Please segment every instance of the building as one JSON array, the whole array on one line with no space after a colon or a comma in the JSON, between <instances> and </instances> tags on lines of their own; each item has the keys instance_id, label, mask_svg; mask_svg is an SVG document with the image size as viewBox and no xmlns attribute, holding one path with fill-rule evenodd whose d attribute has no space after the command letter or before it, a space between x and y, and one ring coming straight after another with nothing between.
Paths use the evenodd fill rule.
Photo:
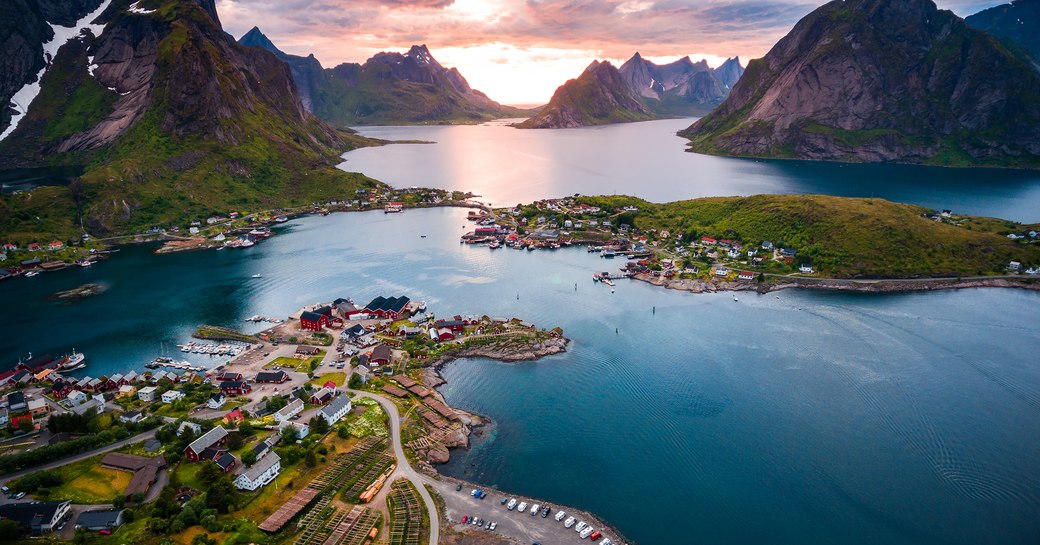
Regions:
<instances>
[{"instance_id":1,"label":"building","mask_svg":"<svg viewBox=\"0 0 1040 545\"><path fill-rule=\"evenodd\" d=\"M352 407L350 398L346 395L340 395L335 398L319 411L319 415L330 425L335 424L349 413Z\"/></svg>"},{"instance_id":2,"label":"building","mask_svg":"<svg viewBox=\"0 0 1040 545\"><path fill-rule=\"evenodd\" d=\"M305 437L309 434L309 426L305 423L289 421L281 424L279 428L280 433L284 434L287 428L294 429L297 434L297 438L301 439Z\"/></svg>"},{"instance_id":3,"label":"building","mask_svg":"<svg viewBox=\"0 0 1040 545\"><path fill-rule=\"evenodd\" d=\"M120 415L119 418L120 422L129 423L135 423L139 422L143 419L143 415L140 411L132 410L131 411L127 411Z\"/></svg>"},{"instance_id":4,"label":"building","mask_svg":"<svg viewBox=\"0 0 1040 545\"><path fill-rule=\"evenodd\" d=\"M98 531L104 529L110 529L119 527L124 523L123 516L123 510L119 509L105 509L107 510L89 511L82 512L77 519L75 525L75 529L84 529L92 531Z\"/></svg>"},{"instance_id":5,"label":"building","mask_svg":"<svg viewBox=\"0 0 1040 545\"><path fill-rule=\"evenodd\" d=\"M202 429L201 425L197 423L189 421L182 421L178 427L177 432L178 435L182 434L185 428L187 428L191 430L193 434L197 434L201 433Z\"/></svg>"},{"instance_id":6,"label":"building","mask_svg":"<svg viewBox=\"0 0 1040 545\"><path fill-rule=\"evenodd\" d=\"M78 390L71 390L67 395L65 399L74 407L82 404L88 400L89 396L85 392Z\"/></svg>"},{"instance_id":7,"label":"building","mask_svg":"<svg viewBox=\"0 0 1040 545\"><path fill-rule=\"evenodd\" d=\"M27 410L28 406L25 397L24 393L17 391L7 395L8 408L13 412L15 412Z\"/></svg>"},{"instance_id":8,"label":"building","mask_svg":"<svg viewBox=\"0 0 1040 545\"><path fill-rule=\"evenodd\" d=\"M207 402L207 407L211 409L220 409L226 402L227 397L223 392L219 392L211 395Z\"/></svg>"},{"instance_id":9,"label":"building","mask_svg":"<svg viewBox=\"0 0 1040 545\"><path fill-rule=\"evenodd\" d=\"M298 359L305 359L309 357L316 356L320 353L320 349L316 347L302 345L296 348L294 353L294 357Z\"/></svg>"},{"instance_id":10,"label":"building","mask_svg":"<svg viewBox=\"0 0 1040 545\"><path fill-rule=\"evenodd\" d=\"M386 345L379 345L374 348L369 356L369 365L385 365L389 363L392 353L390 348Z\"/></svg>"},{"instance_id":11,"label":"building","mask_svg":"<svg viewBox=\"0 0 1040 545\"><path fill-rule=\"evenodd\" d=\"M162 402L168 404L183 398L186 396L183 392L175 390L170 390L163 393L161 397Z\"/></svg>"},{"instance_id":12,"label":"building","mask_svg":"<svg viewBox=\"0 0 1040 545\"><path fill-rule=\"evenodd\" d=\"M755 273L750 271L740 271L737 277L741 280L753 280L755 277Z\"/></svg>"},{"instance_id":13,"label":"building","mask_svg":"<svg viewBox=\"0 0 1040 545\"><path fill-rule=\"evenodd\" d=\"M281 370L276 371L262 371L258 373L255 378L255 383L283 383L290 380L290 378L286 372Z\"/></svg>"},{"instance_id":14,"label":"building","mask_svg":"<svg viewBox=\"0 0 1040 545\"><path fill-rule=\"evenodd\" d=\"M118 398L127 397L132 397L136 395L137 389L132 385L128 384L124 384L119 387L117 395Z\"/></svg>"},{"instance_id":15,"label":"building","mask_svg":"<svg viewBox=\"0 0 1040 545\"><path fill-rule=\"evenodd\" d=\"M247 383L240 381L228 381L226 382L220 382L219 389L226 395L231 396L245 394L249 393L251 390L251 386Z\"/></svg>"},{"instance_id":16,"label":"building","mask_svg":"<svg viewBox=\"0 0 1040 545\"><path fill-rule=\"evenodd\" d=\"M239 407L236 407L223 416L223 423L230 423L234 422L236 423L244 421L245 417Z\"/></svg>"},{"instance_id":17,"label":"building","mask_svg":"<svg viewBox=\"0 0 1040 545\"><path fill-rule=\"evenodd\" d=\"M371 301L364 309L366 313L371 314L383 319L397 320L405 316L405 310L410 300L407 296L385 298L379 295Z\"/></svg>"},{"instance_id":18,"label":"building","mask_svg":"<svg viewBox=\"0 0 1040 545\"><path fill-rule=\"evenodd\" d=\"M235 486L241 490L254 491L265 486L274 480L279 474L281 469L280 462L280 457L274 453L260 459L251 467L236 477L234 481Z\"/></svg>"},{"instance_id":19,"label":"building","mask_svg":"<svg viewBox=\"0 0 1040 545\"><path fill-rule=\"evenodd\" d=\"M813 273L813 267L809 265L805 264L804 264L800 266L799 270L801 273L805 273L808 274Z\"/></svg>"},{"instance_id":20,"label":"building","mask_svg":"<svg viewBox=\"0 0 1040 545\"><path fill-rule=\"evenodd\" d=\"M141 388L138 392L138 398L143 401L147 402L151 402L155 400L155 395L157 388L153 386L146 386L148 387Z\"/></svg>"},{"instance_id":21,"label":"building","mask_svg":"<svg viewBox=\"0 0 1040 545\"><path fill-rule=\"evenodd\" d=\"M216 377L216 380L221 382L228 381L243 381L245 376L240 373L234 372L229 372L225 371Z\"/></svg>"},{"instance_id":22,"label":"building","mask_svg":"<svg viewBox=\"0 0 1040 545\"><path fill-rule=\"evenodd\" d=\"M430 328L429 333L430 338L435 341L440 341L442 342L452 340L455 338L455 334L448 328L444 328L438 329L434 328Z\"/></svg>"},{"instance_id":23,"label":"building","mask_svg":"<svg viewBox=\"0 0 1040 545\"><path fill-rule=\"evenodd\" d=\"M227 442L228 433L223 427L218 425L201 436L191 443L185 450L185 455L188 460L192 462L197 462L207 459L215 459L217 454L226 451L219 448Z\"/></svg>"},{"instance_id":24,"label":"building","mask_svg":"<svg viewBox=\"0 0 1040 545\"><path fill-rule=\"evenodd\" d=\"M322 405L330 401L335 394L334 390L327 388L321 388L321 389L312 394L309 400L311 404Z\"/></svg>"},{"instance_id":25,"label":"building","mask_svg":"<svg viewBox=\"0 0 1040 545\"><path fill-rule=\"evenodd\" d=\"M226 473L231 472L237 464L237 461L233 455L227 452L223 452L214 458L214 462Z\"/></svg>"},{"instance_id":26,"label":"building","mask_svg":"<svg viewBox=\"0 0 1040 545\"><path fill-rule=\"evenodd\" d=\"M280 435L277 433L273 433L265 439L258 442L252 449L256 460L259 460L272 451L273 447L280 441Z\"/></svg>"},{"instance_id":27,"label":"building","mask_svg":"<svg viewBox=\"0 0 1040 545\"><path fill-rule=\"evenodd\" d=\"M0 426L5 427L10 424L10 419L9 410L6 408L0 408Z\"/></svg>"},{"instance_id":28,"label":"building","mask_svg":"<svg viewBox=\"0 0 1040 545\"><path fill-rule=\"evenodd\" d=\"M133 474L130 482L124 491L124 497L129 500L136 494L145 495L156 481L159 471L167 465L164 456L148 457L112 452L104 456L100 462L103 467L129 472Z\"/></svg>"},{"instance_id":29,"label":"building","mask_svg":"<svg viewBox=\"0 0 1040 545\"><path fill-rule=\"evenodd\" d=\"M434 322L434 327L439 330L445 328L449 329L453 333L460 334L464 332L465 322L459 317L452 320L438 320Z\"/></svg>"},{"instance_id":30,"label":"building","mask_svg":"<svg viewBox=\"0 0 1040 545\"><path fill-rule=\"evenodd\" d=\"M18 523L24 530L34 534L51 533L57 525L64 521L70 512L71 505L69 501L50 501L48 502L16 503L0 505L0 519L12 520Z\"/></svg>"},{"instance_id":31,"label":"building","mask_svg":"<svg viewBox=\"0 0 1040 545\"><path fill-rule=\"evenodd\" d=\"M331 324L331 319L329 315L321 314L311 311L304 311L300 317L300 329L305 330L316 331L320 332Z\"/></svg>"},{"instance_id":32,"label":"building","mask_svg":"<svg viewBox=\"0 0 1040 545\"><path fill-rule=\"evenodd\" d=\"M94 415L104 412L105 406L104 402L96 398L92 398L87 401L71 408L72 412L79 415ZM140 414L138 414L138 419L133 421L135 422L140 420Z\"/></svg>"},{"instance_id":33,"label":"building","mask_svg":"<svg viewBox=\"0 0 1040 545\"><path fill-rule=\"evenodd\" d=\"M277 423L282 423L301 413L304 408L304 402L299 399L294 399L294 400L277 411L274 416Z\"/></svg>"}]
</instances>

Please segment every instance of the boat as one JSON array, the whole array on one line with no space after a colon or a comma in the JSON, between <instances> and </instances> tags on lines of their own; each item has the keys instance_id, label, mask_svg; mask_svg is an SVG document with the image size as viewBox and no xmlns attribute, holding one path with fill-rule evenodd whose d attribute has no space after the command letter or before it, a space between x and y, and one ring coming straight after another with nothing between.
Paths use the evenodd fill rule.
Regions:
<instances>
[{"instance_id":1,"label":"boat","mask_svg":"<svg viewBox=\"0 0 1040 545\"><path fill-rule=\"evenodd\" d=\"M33 270L25 273L25 276L28 277L32 277L36 276L40 274L40 272L35 270Z\"/></svg>"},{"instance_id":2,"label":"boat","mask_svg":"<svg viewBox=\"0 0 1040 545\"><path fill-rule=\"evenodd\" d=\"M58 366L60 369L68 371L85 367L82 364L85 358L85 354L77 353L74 348L71 354L65 356L61 361Z\"/></svg>"},{"instance_id":3,"label":"boat","mask_svg":"<svg viewBox=\"0 0 1040 545\"><path fill-rule=\"evenodd\" d=\"M533 244L532 244L527 247L528 252L529 251L534 251L536 248L537 247Z\"/></svg>"},{"instance_id":4,"label":"boat","mask_svg":"<svg viewBox=\"0 0 1040 545\"><path fill-rule=\"evenodd\" d=\"M501 247L500 243L498 241L494 241L489 245L489 249L493 250Z\"/></svg>"},{"instance_id":5,"label":"boat","mask_svg":"<svg viewBox=\"0 0 1040 545\"><path fill-rule=\"evenodd\" d=\"M738 299L736 295L733 295L733 301L738 301Z\"/></svg>"},{"instance_id":6,"label":"boat","mask_svg":"<svg viewBox=\"0 0 1040 545\"><path fill-rule=\"evenodd\" d=\"M280 223L284 223L288 221L288 219L286 216L282 215L275 218L274 219L275 222Z\"/></svg>"},{"instance_id":7,"label":"boat","mask_svg":"<svg viewBox=\"0 0 1040 545\"><path fill-rule=\"evenodd\" d=\"M258 278L262 278L262 275L259 273L251 275L251 278L258 279Z\"/></svg>"},{"instance_id":8,"label":"boat","mask_svg":"<svg viewBox=\"0 0 1040 545\"><path fill-rule=\"evenodd\" d=\"M601 257L606 258L613 258L616 256L616 252L613 250L602 250L601 253Z\"/></svg>"},{"instance_id":9,"label":"boat","mask_svg":"<svg viewBox=\"0 0 1040 545\"><path fill-rule=\"evenodd\" d=\"M252 240L248 239L244 239L238 246L240 248L248 248L254 246L255 244Z\"/></svg>"}]
</instances>

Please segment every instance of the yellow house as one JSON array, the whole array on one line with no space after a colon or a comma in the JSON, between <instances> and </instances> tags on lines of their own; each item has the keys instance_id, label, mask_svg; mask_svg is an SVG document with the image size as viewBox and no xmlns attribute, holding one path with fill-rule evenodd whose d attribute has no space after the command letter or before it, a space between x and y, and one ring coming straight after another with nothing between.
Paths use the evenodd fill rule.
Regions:
<instances>
[{"instance_id":1,"label":"yellow house","mask_svg":"<svg viewBox=\"0 0 1040 545\"><path fill-rule=\"evenodd\" d=\"M125 397L132 397L136 395L137 389L132 385L128 384L120 387L116 397L120 398Z\"/></svg>"}]
</instances>

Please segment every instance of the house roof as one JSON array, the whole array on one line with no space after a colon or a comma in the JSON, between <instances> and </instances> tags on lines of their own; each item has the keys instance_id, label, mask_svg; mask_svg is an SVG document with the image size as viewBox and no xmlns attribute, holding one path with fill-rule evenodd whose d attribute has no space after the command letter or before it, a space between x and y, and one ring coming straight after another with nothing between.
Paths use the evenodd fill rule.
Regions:
<instances>
[{"instance_id":1,"label":"house roof","mask_svg":"<svg viewBox=\"0 0 1040 545\"><path fill-rule=\"evenodd\" d=\"M280 457L274 452L258 461L251 467L242 473L241 476L250 481L254 481L277 463L280 462Z\"/></svg>"},{"instance_id":2,"label":"house roof","mask_svg":"<svg viewBox=\"0 0 1040 545\"><path fill-rule=\"evenodd\" d=\"M30 528L44 521L48 522L52 521L58 509L70 503L67 501L50 501L48 502L19 503L7 504L0 506L0 518L13 520L19 523L25 528Z\"/></svg>"},{"instance_id":3,"label":"house roof","mask_svg":"<svg viewBox=\"0 0 1040 545\"><path fill-rule=\"evenodd\" d=\"M385 298L381 296L378 296L371 301L365 308L369 311L400 312L411 301L407 296Z\"/></svg>"},{"instance_id":4,"label":"house roof","mask_svg":"<svg viewBox=\"0 0 1040 545\"><path fill-rule=\"evenodd\" d=\"M223 390L224 389L237 389L242 388L247 385L241 381L225 381L220 383L219 388Z\"/></svg>"},{"instance_id":5,"label":"house roof","mask_svg":"<svg viewBox=\"0 0 1040 545\"><path fill-rule=\"evenodd\" d=\"M25 397L23 392L17 391L11 393L7 395L7 400L9 405L25 403Z\"/></svg>"},{"instance_id":6,"label":"house roof","mask_svg":"<svg viewBox=\"0 0 1040 545\"><path fill-rule=\"evenodd\" d=\"M224 452L224 454L218 457L214 462L223 469L226 470L234 464L236 460L232 454Z\"/></svg>"},{"instance_id":7,"label":"house roof","mask_svg":"<svg viewBox=\"0 0 1040 545\"><path fill-rule=\"evenodd\" d=\"M386 345L378 345L373 349L371 354L370 359L384 359L389 360L391 356L391 349Z\"/></svg>"},{"instance_id":8,"label":"house roof","mask_svg":"<svg viewBox=\"0 0 1040 545\"><path fill-rule=\"evenodd\" d=\"M224 371L219 378L223 381L235 381L242 380L243 376L241 373Z\"/></svg>"},{"instance_id":9,"label":"house roof","mask_svg":"<svg viewBox=\"0 0 1040 545\"><path fill-rule=\"evenodd\" d=\"M299 399L296 399L291 402L285 406L278 410L276 414L285 417L290 415L294 412L302 409L304 405L303 401Z\"/></svg>"},{"instance_id":10,"label":"house roof","mask_svg":"<svg viewBox=\"0 0 1040 545\"><path fill-rule=\"evenodd\" d=\"M325 396L330 396L334 394L334 390L324 387L312 394L312 397L315 397L322 400Z\"/></svg>"},{"instance_id":11,"label":"house roof","mask_svg":"<svg viewBox=\"0 0 1040 545\"><path fill-rule=\"evenodd\" d=\"M210 400L217 401L219 401L226 398L225 394L221 392L216 392L218 393L215 393L210 396Z\"/></svg>"},{"instance_id":12,"label":"house roof","mask_svg":"<svg viewBox=\"0 0 1040 545\"><path fill-rule=\"evenodd\" d=\"M331 418L337 413L350 405L350 400L348 396L344 395L340 395L335 398L327 405L321 409L320 413Z\"/></svg>"},{"instance_id":13,"label":"house roof","mask_svg":"<svg viewBox=\"0 0 1040 545\"><path fill-rule=\"evenodd\" d=\"M76 525L89 529L116 525L120 514L122 513L122 509L105 509L107 510L85 511L80 514L76 521Z\"/></svg>"},{"instance_id":14,"label":"house roof","mask_svg":"<svg viewBox=\"0 0 1040 545\"><path fill-rule=\"evenodd\" d=\"M227 432L223 427L218 425L201 436L191 443L188 448L197 453L201 453L202 451L223 439L229 434Z\"/></svg>"},{"instance_id":15,"label":"house roof","mask_svg":"<svg viewBox=\"0 0 1040 545\"><path fill-rule=\"evenodd\" d=\"M262 371L257 374L255 380L259 382L266 381L276 381L283 380L287 375L284 371L280 370L276 371Z\"/></svg>"},{"instance_id":16,"label":"house roof","mask_svg":"<svg viewBox=\"0 0 1040 545\"><path fill-rule=\"evenodd\" d=\"M309 311L305 311L301 313L300 320L303 321L317 322L321 319L323 315L313 312Z\"/></svg>"}]
</instances>

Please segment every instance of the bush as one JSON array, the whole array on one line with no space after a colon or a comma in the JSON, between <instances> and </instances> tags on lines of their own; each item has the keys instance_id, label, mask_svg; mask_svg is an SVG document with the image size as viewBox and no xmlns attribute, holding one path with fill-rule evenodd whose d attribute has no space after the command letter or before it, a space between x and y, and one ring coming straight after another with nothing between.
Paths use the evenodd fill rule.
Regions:
<instances>
[{"instance_id":1,"label":"bush","mask_svg":"<svg viewBox=\"0 0 1040 545\"><path fill-rule=\"evenodd\" d=\"M24 492L28 494L35 493L42 489L59 486L63 484L64 480L61 474L53 471L40 471L26 475L11 485L11 489L16 492Z\"/></svg>"}]
</instances>

